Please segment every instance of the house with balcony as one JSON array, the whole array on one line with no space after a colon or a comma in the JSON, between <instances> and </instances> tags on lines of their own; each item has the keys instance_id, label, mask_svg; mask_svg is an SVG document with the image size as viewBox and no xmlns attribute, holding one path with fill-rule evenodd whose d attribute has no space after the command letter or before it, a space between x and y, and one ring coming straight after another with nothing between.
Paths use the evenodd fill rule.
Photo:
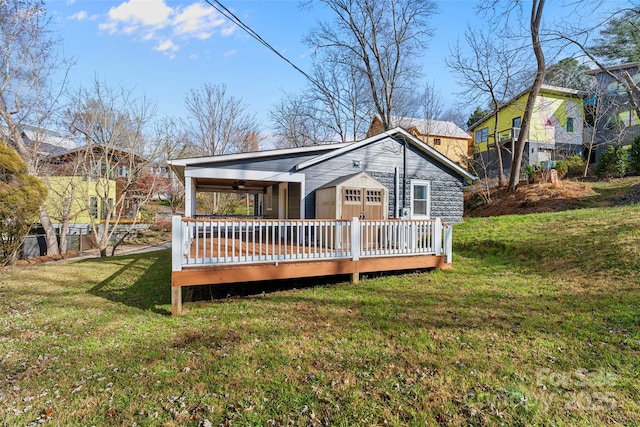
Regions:
<instances>
[{"instance_id":1,"label":"house with balcony","mask_svg":"<svg viewBox=\"0 0 640 427\"><path fill-rule=\"evenodd\" d=\"M439 120L433 120L396 116L392 116L392 127L398 126L403 128L423 142L450 159L465 169L469 169L469 162L473 155L473 139L471 135L452 122ZM367 132L367 138L383 132L383 126L379 115L375 115Z\"/></svg>"},{"instance_id":2,"label":"house with balcony","mask_svg":"<svg viewBox=\"0 0 640 427\"><path fill-rule=\"evenodd\" d=\"M169 165L185 185L185 215L172 217L172 313L179 314L182 309L182 287L190 286L336 275L350 275L355 282L361 273L431 268L446 268L451 266L451 225L461 221L463 213L463 185L478 178L401 127L356 142L322 145L206 157L169 160ZM254 198L255 214L249 218L218 217L198 209L197 195L207 193L246 193Z\"/></svg>"},{"instance_id":3,"label":"house with balcony","mask_svg":"<svg viewBox=\"0 0 640 427\"><path fill-rule=\"evenodd\" d=\"M637 90L631 90L631 95L638 101L638 93L637 89L640 82L640 62L613 65L606 68L606 72L599 68L586 72L595 77L595 88L588 98L584 101L585 115L585 130L584 135L585 145L592 148L589 161L596 164L600 159L601 154L610 146L625 147L631 145L635 137L640 134L640 121L637 112L630 101L628 90L630 84L634 85ZM623 80L626 84L621 84L617 79Z\"/></svg>"},{"instance_id":4,"label":"house with balcony","mask_svg":"<svg viewBox=\"0 0 640 427\"><path fill-rule=\"evenodd\" d=\"M573 154L583 154L583 134L584 112L583 101L589 94L576 90L547 85L543 85L536 98L523 154L523 164L529 164L533 166L545 165L550 161L561 159ZM524 111L531 91L527 89L499 107L497 111L497 122L495 110L471 126L475 162L485 166L489 177L496 177L498 169L498 159L497 150L501 150L503 165L506 175L511 171L515 143L519 136Z\"/></svg>"}]
</instances>

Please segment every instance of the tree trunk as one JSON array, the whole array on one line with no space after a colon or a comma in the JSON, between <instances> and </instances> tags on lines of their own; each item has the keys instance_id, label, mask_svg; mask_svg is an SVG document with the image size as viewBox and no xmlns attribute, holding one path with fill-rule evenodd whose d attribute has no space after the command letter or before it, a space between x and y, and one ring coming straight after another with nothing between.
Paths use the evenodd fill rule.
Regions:
<instances>
[{"instance_id":1,"label":"tree trunk","mask_svg":"<svg viewBox=\"0 0 640 427\"><path fill-rule=\"evenodd\" d=\"M40 221L45 233L46 242L47 246L47 255L58 255L60 254L57 237L54 229L47 212L42 204L39 208L40 217Z\"/></svg>"},{"instance_id":2,"label":"tree trunk","mask_svg":"<svg viewBox=\"0 0 640 427\"><path fill-rule=\"evenodd\" d=\"M532 44L537 63L537 70L535 79L530 91L522 121L520 133L514 148L512 168L509 183L509 191L515 191L519 183L519 179L524 150L528 137L530 123L537 96L544 81L546 67L544 53L542 49L539 33L539 31L545 0L534 0L532 4L531 21L531 30Z\"/></svg>"},{"instance_id":3,"label":"tree trunk","mask_svg":"<svg viewBox=\"0 0 640 427\"><path fill-rule=\"evenodd\" d=\"M67 240L68 228L68 220L64 220L66 221L63 221L60 227L59 236L59 246L60 254L64 255L65 254L67 253L68 239Z\"/></svg>"},{"instance_id":4,"label":"tree trunk","mask_svg":"<svg viewBox=\"0 0 640 427\"><path fill-rule=\"evenodd\" d=\"M498 125L499 115L498 103L494 100L495 109L495 113L494 134L494 142L496 146L497 155L498 163L498 185L500 189L504 184L504 179L505 181L503 162L500 144L499 139ZM487 148L487 154L489 153L488 146Z\"/></svg>"}]
</instances>

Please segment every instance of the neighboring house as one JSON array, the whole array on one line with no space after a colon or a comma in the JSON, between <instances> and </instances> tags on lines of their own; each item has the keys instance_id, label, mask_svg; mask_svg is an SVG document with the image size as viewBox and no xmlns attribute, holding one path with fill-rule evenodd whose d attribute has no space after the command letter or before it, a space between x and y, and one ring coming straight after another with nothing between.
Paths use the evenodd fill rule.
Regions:
<instances>
[{"instance_id":1,"label":"neighboring house","mask_svg":"<svg viewBox=\"0 0 640 427\"><path fill-rule=\"evenodd\" d=\"M596 83L595 89L589 98L585 99L585 141L592 141L594 148L590 161L598 163L601 153L609 146L629 146L635 137L640 134L640 121L636 112L630 103L626 90L609 73L621 78L633 81L636 85L640 84L640 62L635 62L608 67L606 73L599 68L586 72L595 77Z\"/></svg>"},{"instance_id":2,"label":"neighboring house","mask_svg":"<svg viewBox=\"0 0 640 427\"><path fill-rule=\"evenodd\" d=\"M367 203L385 203L386 212L378 214L381 218L440 218L449 223L461 222L463 213L463 183L477 178L453 161L405 130L398 128L356 142L197 158L170 160L169 164L185 185L185 216L190 217L209 212L196 212L195 202L197 192L237 192L255 194L256 215L277 219L309 219L318 218L316 207L316 190L334 185L350 189L339 194L337 203L349 204L362 203L361 208L348 210L354 214L369 211ZM340 182L353 178L362 172L367 176L360 181L370 184L350 184L346 186ZM367 193L386 188L384 196L389 202L381 201L379 193Z\"/></svg>"},{"instance_id":3,"label":"neighboring house","mask_svg":"<svg viewBox=\"0 0 640 427\"><path fill-rule=\"evenodd\" d=\"M53 153L46 158L47 165L44 169L47 177L56 177L55 184L60 187L64 185L79 190L76 194L80 198L81 204L87 207L88 215L80 216L83 220L91 219L100 223L105 219L108 208L107 203L112 205L125 193L123 218L133 219L139 215L136 188L144 186L144 176L135 182L131 181L131 174L136 172L137 165L145 161L142 157L117 148L96 145L92 147L84 146L74 148L60 153ZM73 221L78 224L88 224L93 221L80 222ZM63 204L61 200L55 200L59 204ZM82 187L77 186L82 181Z\"/></svg>"},{"instance_id":4,"label":"neighboring house","mask_svg":"<svg viewBox=\"0 0 640 427\"><path fill-rule=\"evenodd\" d=\"M48 189L48 196L45 202L45 207L52 221L56 224L59 219L65 217L69 219L71 228L79 227L88 232L87 225L92 223L92 221L99 222L105 219L105 207L101 201L101 194L108 194L113 196L108 199L112 204L116 196L116 181L100 178L89 179L85 176L43 176L42 179Z\"/></svg>"},{"instance_id":5,"label":"neighboring house","mask_svg":"<svg viewBox=\"0 0 640 427\"><path fill-rule=\"evenodd\" d=\"M583 126L584 116L583 101L587 93L575 90L547 85L543 85L537 95L523 154L523 164L544 165L552 160L564 158L573 154L583 154ZM495 176L498 169L496 148L500 146L505 173L508 174L511 168L513 156L513 148L519 135L523 116L530 90L526 90L499 108L497 129L495 125L495 110L470 127L473 137L474 154L477 164L486 166L489 176ZM497 141L493 134L497 130Z\"/></svg>"},{"instance_id":6,"label":"neighboring house","mask_svg":"<svg viewBox=\"0 0 640 427\"><path fill-rule=\"evenodd\" d=\"M432 120L404 117L392 116L392 126L400 126L422 141L461 166L468 169L469 165L469 160L473 154L473 138L466 132L454 123L448 121ZM366 137L370 137L383 132L384 130L380 117L377 115L373 118Z\"/></svg>"}]
</instances>

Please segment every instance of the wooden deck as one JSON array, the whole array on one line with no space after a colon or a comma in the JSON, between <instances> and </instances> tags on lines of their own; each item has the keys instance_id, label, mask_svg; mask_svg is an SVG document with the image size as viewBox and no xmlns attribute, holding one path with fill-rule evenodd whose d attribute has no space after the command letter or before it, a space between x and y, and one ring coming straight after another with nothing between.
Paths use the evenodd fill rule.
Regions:
<instances>
[{"instance_id":1,"label":"wooden deck","mask_svg":"<svg viewBox=\"0 0 640 427\"><path fill-rule=\"evenodd\" d=\"M410 221L359 221L355 218L351 221L328 221L306 220L278 221L255 220L241 221L184 219L174 216L173 225L172 298L172 315L180 314L182 310L182 287L341 275L349 275L352 281L357 282L362 273L433 268L441 269L451 267L451 237L450 228L436 220Z\"/></svg>"}]
</instances>

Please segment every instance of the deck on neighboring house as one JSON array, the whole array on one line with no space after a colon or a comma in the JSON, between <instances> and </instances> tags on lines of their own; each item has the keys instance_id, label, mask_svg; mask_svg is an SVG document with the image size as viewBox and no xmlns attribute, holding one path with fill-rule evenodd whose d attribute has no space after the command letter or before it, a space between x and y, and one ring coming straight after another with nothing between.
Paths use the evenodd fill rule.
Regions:
<instances>
[{"instance_id":1,"label":"deck on neighboring house","mask_svg":"<svg viewBox=\"0 0 640 427\"><path fill-rule=\"evenodd\" d=\"M351 220L321 220L203 219L174 216L172 227L172 314L180 314L182 310L182 286L189 286L339 275L351 275L352 280L358 282L360 273L430 268L448 268L451 264L452 234L450 226L438 220L378 220L366 221L355 218Z\"/></svg>"}]
</instances>

